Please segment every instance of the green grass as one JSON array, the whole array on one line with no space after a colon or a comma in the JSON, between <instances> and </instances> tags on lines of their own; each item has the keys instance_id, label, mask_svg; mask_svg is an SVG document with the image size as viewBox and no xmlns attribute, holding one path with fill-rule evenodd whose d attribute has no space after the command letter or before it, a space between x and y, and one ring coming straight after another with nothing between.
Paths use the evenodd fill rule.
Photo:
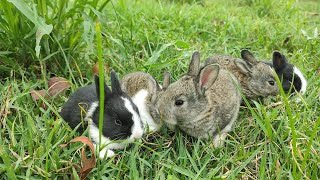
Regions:
<instances>
[{"instance_id":1,"label":"green grass","mask_svg":"<svg viewBox=\"0 0 320 180\"><path fill-rule=\"evenodd\" d=\"M121 77L127 73L140 70L148 72L161 82L163 71L170 70L175 81L186 71L192 51L200 50L201 57L205 58L212 54L228 54L239 57L241 48L248 48L260 59L270 60L273 50L279 50L306 75L309 85L306 94L301 102L296 102L294 98L279 97L266 99L264 105L256 104L251 108L242 107L233 132L229 135L223 148L215 149L210 143L187 136L180 132L173 133L164 126L159 133L145 137L144 141L138 142L122 151L117 151L118 156L103 161L89 175L89 179L97 179L98 174L105 179L137 179L178 179L223 178L234 179L238 178L269 179L320 179L320 157L320 112L320 39L319 35L320 23L320 4L314 0L298 1L274 0L236 0L196 1L188 0L172 1L168 0L158 1L154 0L142 1L121 0L117 1L77 0L73 2L64 0L45 1L41 0L28 1L28 6L36 12L35 17L42 17L48 25L52 25L53 29L50 35L44 35L40 43L41 48L39 58L36 54L36 29L32 21L27 18L12 4L4 0L0 0L0 132L0 179L24 179L28 178L43 179L68 179L75 178L80 164L81 143L70 144L66 149L59 146L79 135L70 129L58 115L58 110L71 92L77 88L92 81L92 67L98 59L98 51L95 33L95 25L98 20L101 24L103 55L104 62L117 71ZM61 98L45 100L48 110L33 102L29 93L33 89L46 88L46 80L52 76L63 76L73 83L71 91ZM271 104L279 101L284 102L274 108Z\"/></svg>"}]
</instances>

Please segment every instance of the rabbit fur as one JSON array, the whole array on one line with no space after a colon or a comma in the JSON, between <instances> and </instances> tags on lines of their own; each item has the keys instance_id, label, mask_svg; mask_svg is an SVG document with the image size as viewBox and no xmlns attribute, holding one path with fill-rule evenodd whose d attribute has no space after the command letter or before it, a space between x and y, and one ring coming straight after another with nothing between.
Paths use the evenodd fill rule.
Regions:
<instances>
[{"instance_id":1,"label":"rabbit fur","mask_svg":"<svg viewBox=\"0 0 320 180\"><path fill-rule=\"evenodd\" d=\"M237 118L241 99L240 93L238 89L239 83L233 75L216 64L210 64L203 67L200 71L200 56L199 52L194 52L189 67L188 73L173 83L168 86L164 86L165 90L159 93L157 105L161 117L170 129L174 129L176 126L181 130L194 137L207 139L211 137L213 138L213 144L217 147L222 146L223 141L231 130L233 124Z\"/></svg>"},{"instance_id":2,"label":"rabbit fur","mask_svg":"<svg viewBox=\"0 0 320 180\"><path fill-rule=\"evenodd\" d=\"M263 62L274 68L282 84L282 87L285 93L293 94L296 91L303 95L306 91L307 87L307 81L303 74L297 67L292 64L289 63L287 59L283 54L278 51L274 51L273 54L272 62L268 62L264 61Z\"/></svg>"},{"instance_id":3,"label":"rabbit fur","mask_svg":"<svg viewBox=\"0 0 320 180\"><path fill-rule=\"evenodd\" d=\"M155 106L157 100L158 92L162 91L162 87L158 83L150 74L143 72L134 72L129 74L128 74L122 78L122 83L121 81L122 88L132 99L137 106L139 110L142 122L144 126L145 133L158 131L162 127L162 123L160 120L159 113ZM168 81L170 75L165 73L164 76L164 82Z\"/></svg>"},{"instance_id":4,"label":"rabbit fur","mask_svg":"<svg viewBox=\"0 0 320 180\"><path fill-rule=\"evenodd\" d=\"M206 59L204 65L215 63L219 64L223 68L231 72L237 79L240 84L243 95L248 99L257 101L260 97L274 96L279 94L279 89L276 80L275 75L271 67L262 62L256 60L252 54L247 50L242 50L241 53L242 59L224 55L215 55L210 57Z\"/></svg>"},{"instance_id":5,"label":"rabbit fur","mask_svg":"<svg viewBox=\"0 0 320 180\"><path fill-rule=\"evenodd\" d=\"M115 72L111 71L111 76L112 92L104 82L104 93L105 97L104 102L104 114L101 139L101 144L106 146L100 150L99 156L102 160L105 156L110 157L115 155L112 149L123 149L127 143L130 143L142 137L143 131L138 109L127 94L122 91L119 80ZM95 83L84 87L80 88L71 95L68 100L63 106L60 115L69 125L73 129L80 127L76 130L82 133L87 126L89 126L89 134L95 146L100 145L99 136L99 131L98 127L99 123L99 104L100 96L99 77L95 75ZM85 127L79 125L84 121ZM123 140L120 142L112 142L115 140Z\"/></svg>"}]
</instances>

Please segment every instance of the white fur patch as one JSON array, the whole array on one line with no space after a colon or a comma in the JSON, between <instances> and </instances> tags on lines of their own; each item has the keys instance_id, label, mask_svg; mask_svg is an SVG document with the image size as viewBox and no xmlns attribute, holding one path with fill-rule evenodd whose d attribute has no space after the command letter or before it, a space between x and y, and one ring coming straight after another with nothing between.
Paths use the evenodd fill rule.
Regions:
<instances>
[{"instance_id":1,"label":"white fur patch","mask_svg":"<svg viewBox=\"0 0 320 180\"><path fill-rule=\"evenodd\" d=\"M101 145L107 145L106 148L111 149L122 149L126 146L124 145L128 142L124 142L127 140L124 140L121 142L112 143L112 140L102 135L101 136ZM89 120L89 131L91 139L98 144L99 144L99 130L97 125L90 119Z\"/></svg>"},{"instance_id":2,"label":"white fur patch","mask_svg":"<svg viewBox=\"0 0 320 180\"><path fill-rule=\"evenodd\" d=\"M159 125L156 123L154 121L152 117L147 109L146 104L146 99L149 94L148 90L142 89L132 97L132 100L137 107L138 107L142 123L143 123L145 132L154 132L158 130L159 130Z\"/></svg>"},{"instance_id":3,"label":"white fur patch","mask_svg":"<svg viewBox=\"0 0 320 180\"><path fill-rule=\"evenodd\" d=\"M107 157L109 158L114 156L115 155L114 151L111 150L105 147L99 152L99 157L100 159L104 159L106 153L107 153ZM99 146L95 144L94 143L94 148L96 151L98 147L99 149Z\"/></svg>"},{"instance_id":4,"label":"white fur patch","mask_svg":"<svg viewBox=\"0 0 320 180\"><path fill-rule=\"evenodd\" d=\"M110 149L124 149L124 148L129 141L127 140L121 140L121 142L114 142L108 138L102 135L101 136L101 146L104 147L104 148L100 150L99 154L99 158L102 159L104 158L106 153L107 153L107 156L105 157L109 158L115 155L115 153ZM92 120L93 119L88 118L89 126L89 131L90 137L94 142L95 148L96 146L99 150L99 143L100 145L99 138L99 130L98 128Z\"/></svg>"},{"instance_id":5,"label":"white fur patch","mask_svg":"<svg viewBox=\"0 0 320 180\"><path fill-rule=\"evenodd\" d=\"M90 118L91 118L96 109L99 105L99 101L94 101L91 105L87 113L87 117Z\"/></svg>"},{"instance_id":6,"label":"white fur patch","mask_svg":"<svg viewBox=\"0 0 320 180\"><path fill-rule=\"evenodd\" d=\"M129 142L133 142L134 140L139 139L142 137L143 133L143 129L141 124L141 120L140 117L136 111L134 111L133 107L130 101L126 98L121 97L124 101L126 109L132 114L133 122L134 122L133 126L131 130L132 133L130 137L129 138Z\"/></svg>"},{"instance_id":7,"label":"white fur patch","mask_svg":"<svg viewBox=\"0 0 320 180\"><path fill-rule=\"evenodd\" d=\"M213 139L213 143L216 148L219 148L223 146L224 145L224 141L226 138L228 134L229 133L224 132L224 133L217 134Z\"/></svg>"},{"instance_id":8,"label":"white fur patch","mask_svg":"<svg viewBox=\"0 0 320 180\"><path fill-rule=\"evenodd\" d=\"M126 145L128 143L133 142L133 141L138 138L130 138L126 140L121 140L121 142L114 142L102 134L101 137L101 145L105 147L101 150L99 154L99 158L102 159L105 157L105 153L107 158L111 157L115 155L115 153L110 149L123 149ZM99 103L100 102L96 101L91 104L91 105L87 113L87 115L86 119L88 122L89 129L89 133L90 137L94 143L95 147L99 148L100 141L99 140L99 130L97 125L93 122L91 118L93 114L99 105ZM137 124L140 124L139 116L133 110L133 109L131 105L131 110L125 105L128 110L133 114L133 119L137 119L138 118L139 123ZM126 102L126 101L123 97L125 104ZM143 131L141 127L140 126L141 131ZM139 139L142 135L142 132L140 136Z\"/></svg>"},{"instance_id":9,"label":"white fur patch","mask_svg":"<svg viewBox=\"0 0 320 180\"><path fill-rule=\"evenodd\" d=\"M301 88L299 92L299 93L303 95L306 91L307 86L307 82L305 78L301 72L300 70L295 67L294 68L294 73L298 75L297 76L301 79Z\"/></svg>"}]
</instances>

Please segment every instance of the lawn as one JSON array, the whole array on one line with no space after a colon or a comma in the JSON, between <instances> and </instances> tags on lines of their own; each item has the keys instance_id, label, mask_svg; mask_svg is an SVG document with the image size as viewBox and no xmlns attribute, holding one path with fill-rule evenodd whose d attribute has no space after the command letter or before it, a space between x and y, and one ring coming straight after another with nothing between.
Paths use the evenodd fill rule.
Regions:
<instances>
[{"instance_id":1,"label":"lawn","mask_svg":"<svg viewBox=\"0 0 320 180\"><path fill-rule=\"evenodd\" d=\"M177 80L187 69L192 53L199 49L202 60L213 54L226 54L239 57L241 49L247 48L259 59L271 61L273 51L278 50L285 54L289 61L297 66L304 74L308 81L307 94L290 97L283 95L265 99L264 103L254 103L248 107L241 107L237 122L222 148L214 148L210 142L190 137L179 131L173 132L164 126L158 133L148 135L123 151L116 151L117 156L102 161L98 160L97 165L88 175L88 179L210 179L218 178L235 179L320 179L320 44L320 3L316 0L295 1L291 0L166 0L69 0L31 0L27 1L11 0L0 0L0 7L0 149L0 179L77 179L81 160L82 143L72 143L63 148L59 146L82 134L75 132L61 119L58 112L71 93L81 86L88 84L93 81L92 68L97 61L101 44L97 42L96 25L100 23L102 39L102 58L105 64L116 71L120 77L130 72L141 71L150 73L161 83L164 70L171 71L172 81ZM45 108L41 102L35 103L30 94L31 90L47 89L49 77L65 77L71 84L70 90L60 97L43 100ZM86 147L86 154L91 157L91 151Z\"/></svg>"}]
</instances>

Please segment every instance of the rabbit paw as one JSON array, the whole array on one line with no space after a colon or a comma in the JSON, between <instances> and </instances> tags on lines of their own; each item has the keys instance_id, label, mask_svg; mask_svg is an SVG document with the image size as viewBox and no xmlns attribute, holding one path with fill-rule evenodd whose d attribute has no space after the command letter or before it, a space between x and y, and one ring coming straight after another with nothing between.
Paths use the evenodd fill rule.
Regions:
<instances>
[{"instance_id":1,"label":"rabbit paw","mask_svg":"<svg viewBox=\"0 0 320 180\"><path fill-rule=\"evenodd\" d=\"M115 155L114 151L111 150L106 147L105 147L101 150L99 150L101 151L97 153L99 153L99 157L101 160L104 159L105 155L107 158L113 157ZM94 144L94 148L97 149L96 146L98 145Z\"/></svg>"},{"instance_id":2,"label":"rabbit paw","mask_svg":"<svg viewBox=\"0 0 320 180\"><path fill-rule=\"evenodd\" d=\"M227 135L227 133L224 133L216 135L213 139L213 145L217 148L219 148L223 146L224 144L224 140L226 139Z\"/></svg>"},{"instance_id":3,"label":"rabbit paw","mask_svg":"<svg viewBox=\"0 0 320 180\"><path fill-rule=\"evenodd\" d=\"M106 148L103 148L99 153L99 157L100 159L104 159L105 155L107 158L113 157L115 155L114 151L111 150Z\"/></svg>"}]
</instances>

